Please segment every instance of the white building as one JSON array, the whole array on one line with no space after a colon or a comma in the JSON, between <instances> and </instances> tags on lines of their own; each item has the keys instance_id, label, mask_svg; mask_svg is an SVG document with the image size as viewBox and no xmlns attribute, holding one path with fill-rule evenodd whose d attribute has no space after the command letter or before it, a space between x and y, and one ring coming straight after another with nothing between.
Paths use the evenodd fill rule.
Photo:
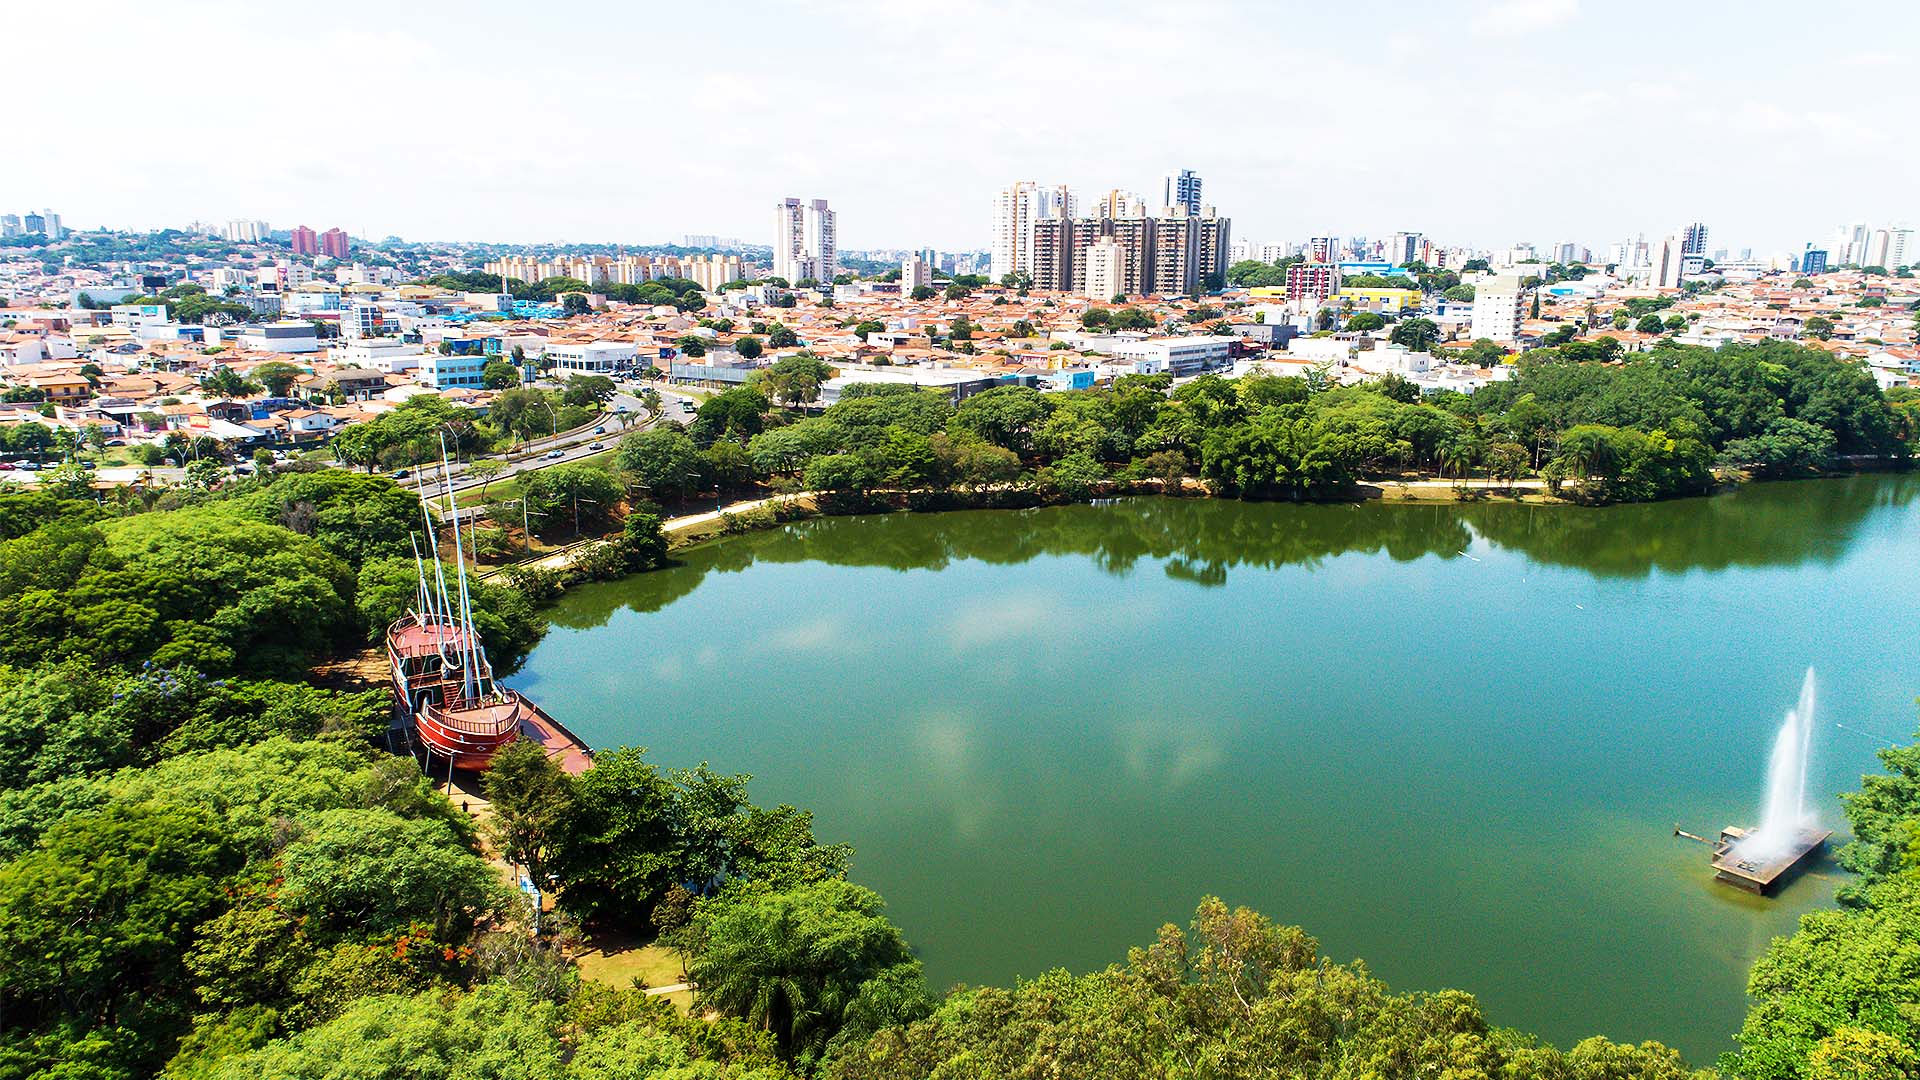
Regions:
<instances>
[{"instance_id":1,"label":"white building","mask_svg":"<svg viewBox=\"0 0 1920 1080\"><path fill-rule=\"evenodd\" d=\"M631 342L605 341L580 344L547 344L543 357L552 363L554 377L565 378L572 375L610 375L621 368L633 365L637 359L637 347Z\"/></svg>"},{"instance_id":2,"label":"white building","mask_svg":"<svg viewBox=\"0 0 1920 1080\"><path fill-rule=\"evenodd\" d=\"M899 286L901 296L909 296L915 288L932 286L932 269L921 255L915 254L903 258Z\"/></svg>"},{"instance_id":3,"label":"white building","mask_svg":"<svg viewBox=\"0 0 1920 1080\"><path fill-rule=\"evenodd\" d=\"M270 231L267 221L235 219L226 224L225 234L228 241L238 243L257 243L268 239Z\"/></svg>"},{"instance_id":4,"label":"white building","mask_svg":"<svg viewBox=\"0 0 1920 1080\"><path fill-rule=\"evenodd\" d=\"M1484 338L1503 343L1511 343L1517 339L1524 307L1525 292L1519 275L1503 274L1485 277L1476 284L1470 335L1475 339Z\"/></svg>"},{"instance_id":5,"label":"white building","mask_svg":"<svg viewBox=\"0 0 1920 1080\"><path fill-rule=\"evenodd\" d=\"M1125 248L1109 237L1095 243L1088 250L1084 295L1094 300L1105 301L1126 292L1127 272L1127 256Z\"/></svg>"},{"instance_id":6,"label":"white building","mask_svg":"<svg viewBox=\"0 0 1920 1080\"><path fill-rule=\"evenodd\" d=\"M1124 360L1141 360L1165 364L1162 369L1179 377L1230 364L1238 337L1206 335L1114 341L1110 354Z\"/></svg>"},{"instance_id":7,"label":"white building","mask_svg":"<svg viewBox=\"0 0 1920 1080\"><path fill-rule=\"evenodd\" d=\"M368 338L332 347L328 350L329 360L338 365L381 372L385 374L398 374L418 368L426 351L422 345L404 343L398 338Z\"/></svg>"},{"instance_id":8,"label":"white building","mask_svg":"<svg viewBox=\"0 0 1920 1080\"><path fill-rule=\"evenodd\" d=\"M250 349L267 352L294 353L316 352L320 350L316 329L312 323L294 320L250 325L240 328L238 338L241 344Z\"/></svg>"},{"instance_id":9,"label":"white building","mask_svg":"<svg viewBox=\"0 0 1920 1080\"><path fill-rule=\"evenodd\" d=\"M1682 287L1686 278L1687 255L1683 235L1676 234L1665 237L1653 250L1651 282L1657 288L1677 289Z\"/></svg>"},{"instance_id":10,"label":"white building","mask_svg":"<svg viewBox=\"0 0 1920 1080\"><path fill-rule=\"evenodd\" d=\"M991 247L990 275L997 280L1009 273L1033 273L1033 227L1037 221L1075 216L1077 208L1073 194L1065 185L1041 186L1032 181L1020 181L996 193Z\"/></svg>"},{"instance_id":11,"label":"white building","mask_svg":"<svg viewBox=\"0 0 1920 1080\"><path fill-rule=\"evenodd\" d=\"M825 199L815 199L804 203L798 198L785 198L777 208L778 220L773 246L774 274L793 284L805 279L827 282L836 274L837 247L835 214Z\"/></svg>"}]
</instances>

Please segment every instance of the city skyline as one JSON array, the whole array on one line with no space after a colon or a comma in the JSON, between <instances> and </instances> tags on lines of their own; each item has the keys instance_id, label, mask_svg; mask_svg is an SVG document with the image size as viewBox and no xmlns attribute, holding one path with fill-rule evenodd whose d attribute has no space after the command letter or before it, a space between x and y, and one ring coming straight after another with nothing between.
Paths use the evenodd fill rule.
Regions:
<instances>
[{"instance_id":1,"label":"city skyline","mask_svg":"<svg viewBox=\"0 0 1920 1080\"><path fill-rule=\"evenodd\" d=\"M524 25L515 38L528 57L565 55L596 93L514 76L528 62L513 60L496 80L470 60L488 39L496 5L477 3L458 20L346 2L328 23L221 2L187 5L223 29L217 47L186 38L179 14L117 4L84 29L90 64L77 74L58 50L22 50L19 86L61 84L65 111L107 115L159 75L175 95L220 102L224 121L250 133L247 163L182 152L173 133L134 126L113 133L123 159L167 163L164 168L65 170L54 152L27 156L0 181L0 205L63 207L70 227L155 228L197 220L340 221L356 236L507 243L662 242L692 231L767 241L767 207L793 191L829 200L841 217L840 248L988 249L993 193L1022 178L1066 184L1090 198L1116 185L1156 201L1165 177L1191 167L1242 237L1268 243L1327 233L1384 237L1402 229L1479 248L1572 240L1591 246L1705 219L1717 245L1794 252L1851 221L1913 222L1905 178L1920 172L1920 152L1873 121L1920 102L1920 91L1887 78L1872 112L1829 105L1791 74L1804 59L1798 38L1776 33L1785 5L1758 4L1725 13L1575 0L1487 0L1450 10L1405 9L1342 49L1304 43L1348 39L1340 13L1220 2L1179 7L1060 5L999 19L988 2L971 13L841 0L815 5L745 4L720 39L704 15L587 5L563 26ZM290 121L279 98L226 92L226 56L283 54L293 40L315 77L358 90L338 103L343 118L436 100L465 79L488 108L431 137L407 122L357 126L351 147ZM1208 72L1110 111L1075 104L1096 60L1157 36L1236 28L1287 32L1229 34L1224 57L1191 53ZM1911 40L1920 16L1892 4L1822 11L1823 35L1862 42ZM943 73L924 94L883 94L860 75L891 54ZM15 17L23 41L64 39L75 31L59 15L36 9ZM1904 56L1865 45L1849 53L1849 71L1896 73ZM639 43L655 76L631 91L614 80ZM673 152L705 125L734 151ZM524 151L503 165L486 133L511 132ZM652 121L679 131L665 140L616 135ZM1063 58L1048 45L1066 33L1086 45ZM797 48L812 50L816 62L790 64ZM727 65L709 63L712 46L725 46Z\"/></svg>"}]
</instances>

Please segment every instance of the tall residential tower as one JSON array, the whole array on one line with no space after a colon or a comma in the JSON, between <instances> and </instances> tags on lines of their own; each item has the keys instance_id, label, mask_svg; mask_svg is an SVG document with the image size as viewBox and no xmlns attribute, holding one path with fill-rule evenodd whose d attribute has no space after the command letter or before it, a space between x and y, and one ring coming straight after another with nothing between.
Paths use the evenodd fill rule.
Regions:
<instances>
[{"instance_id":1,"label":"tall residential tower","mask_svg":"<svg viewBox=\"0 0 1920 1080\"><path fill-rule=\"evenodd\" d=\"M822 282L830 281L836 272L837 250L835 213L825 199L815 199L804 203L798 198L785 198L778 207L778 223L773 245L774 275L793 283L806 279Z\"/></svg>"}]
</instances>

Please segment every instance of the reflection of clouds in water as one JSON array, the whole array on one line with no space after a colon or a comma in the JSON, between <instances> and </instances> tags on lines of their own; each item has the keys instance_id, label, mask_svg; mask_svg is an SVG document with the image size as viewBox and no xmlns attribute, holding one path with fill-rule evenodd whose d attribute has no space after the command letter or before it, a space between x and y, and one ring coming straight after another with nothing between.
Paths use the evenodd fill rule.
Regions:
<instances>
[{"instance_id":1,"label":"reflection of clouds in water","mask_svg":"<svg viewBox=\"0 0 1920 1080\"><path fill-rule=\"evenodd\" d=\"M1130 598L1124 602L1071 603L1057 595L1032 591L1008 593L966 601L956 606L948 628L949 639L956 648L982 647L1024 639L1037 643L1058 641L1062 634L1089 634L1136 629L1161 617L1166 611L1164 602Z\"/></svg>"},{"instance_id":2,"label":"reflection of clouds in water","mask_svg":"<svg viewBox=\"0 0 1920 1080\"><path fill-rule=\"evenodd\" d=\"M1135 781L1173 791L1182 788L1223 764L1225 755L1219 741L1192 728L1144 720L1120 726L1115 733L1128 776Z\"/></svg>"},{"instance_id":3,"label":"reflection of clouds in water","mask_svg":"<svg viewBox=\"0 0 1920 1080\"><path fill-rule=\"evenodd\" d=\"M846 632L845 618L830 614L811 621L785 626L767 635L766 643L774 648L795 651L811 652L815 651L844 652L853 644Z\"/></svg>"},{"instance_id":4,"label":"reflection of clouds in water","mask_svg":"<svg viewBox=\"0 0 1920 1080\"><path fill-rule=\"evenodd\" d=\"M669 652L656 655L650 667L655 678L668 682L684 682L698 669L713 669L721 663L721 651L713 645L703 645L689 653Z\"/></svg>"},{"instance_id":5,"label":"reflection of clouds in water","mask_svg":"<svg viewBox=\"0 0 1920 1080\"><path fill-rule=\"evenodd\" d=\"M956 647L972 647L1003 642L1044 629L1058 631L1071 615L1057 597L1033 593L1010 593L1003 595L968 601L958 606L949 629L951 640Z\"/></svg>"},{"instance_id":6,"label":"reflection of clouds in water","mask_svg":"<svg viewBox=\"0 0 1920 1080\"><path fill-rule=\"evenodd\" d=\"M933 803L945 803L952 815L955 836L962 841L978 840L994 810L994 801L985 781L977 773L975 761L975 741L980 725L977 719L942 710L925 718L914 731L914 747L925 769L925 786Z\"/></svg>"}]
</instances>

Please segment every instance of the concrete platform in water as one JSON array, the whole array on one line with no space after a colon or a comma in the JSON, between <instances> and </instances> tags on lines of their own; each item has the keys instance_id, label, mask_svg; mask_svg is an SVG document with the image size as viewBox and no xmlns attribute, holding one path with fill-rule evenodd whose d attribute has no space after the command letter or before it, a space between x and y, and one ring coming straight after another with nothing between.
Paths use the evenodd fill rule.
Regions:
<instances>
[{"instance_id":1,"label":"concrete platform in water","mask_svg":"<svg viewBox=\"0 0 1920 1080\"><path fill-rule=\"evenodd\" d=\"M1721 831L1719 842L1715 846L1711 864L1716 873L1716 880L1756 894L1767 895L1800 864L1818 853L1832 834L1831 830L1803 829L1785 850L1765 858L1750 857L1739 850L1740 842L1749 835L1750 830L1729 826Z\"/></svg>"}]
</instances>

